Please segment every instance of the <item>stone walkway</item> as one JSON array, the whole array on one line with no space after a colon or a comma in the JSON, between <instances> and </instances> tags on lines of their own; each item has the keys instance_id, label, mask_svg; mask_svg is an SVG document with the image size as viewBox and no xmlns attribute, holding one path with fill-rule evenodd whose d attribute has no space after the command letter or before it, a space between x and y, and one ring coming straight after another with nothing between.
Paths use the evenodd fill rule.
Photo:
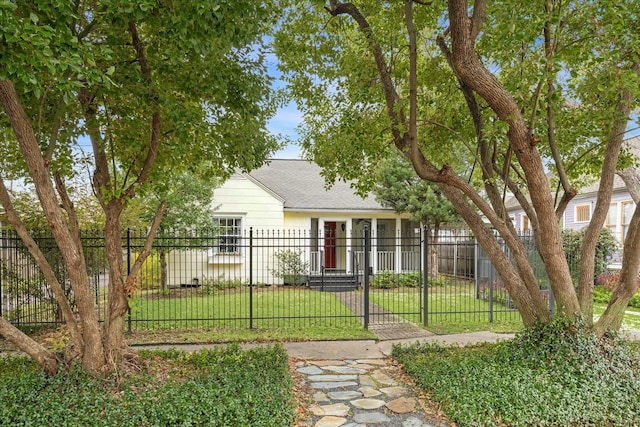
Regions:
<instances>
[{"instance_id":1,"label":"stone walkway","mask_svg":"<svg viewBox=\"0 0 640 427\"><path fill-rule=\"evenodd\" d=\"M307 425L315 427L358 427L377 426L400 427L423 427L448 426L424 414L411 387L402 383L393 373L394 369L389 358L371 358L352 360L299 360L295 362L296 376L298 388L308 394L310 404L306 417Z\"/></svg>"}]
</instances>

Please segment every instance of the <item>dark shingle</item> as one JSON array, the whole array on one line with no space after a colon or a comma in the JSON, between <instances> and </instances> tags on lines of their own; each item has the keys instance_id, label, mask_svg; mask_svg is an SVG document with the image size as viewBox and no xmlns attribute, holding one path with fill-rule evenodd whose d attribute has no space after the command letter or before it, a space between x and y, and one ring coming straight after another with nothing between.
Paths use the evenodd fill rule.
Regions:
<instances>
[{"instance_id":1,"label":"dark shingle","mask_svg":"<svg viewBox=\"0 0 640 427\"><path fill-rule=\"evenodd\" d=\"M342 182L337 182L329 188L326 188L324 179L320 173L322 169L317 165L306 160L292 159L272 159L266 165L249 173L252 178L285 200L284 207L291 210L300 209L337 210L391 210L382 206L371 195L364 200L355 193L348 183Z\"/></svg>"}]
</instances>

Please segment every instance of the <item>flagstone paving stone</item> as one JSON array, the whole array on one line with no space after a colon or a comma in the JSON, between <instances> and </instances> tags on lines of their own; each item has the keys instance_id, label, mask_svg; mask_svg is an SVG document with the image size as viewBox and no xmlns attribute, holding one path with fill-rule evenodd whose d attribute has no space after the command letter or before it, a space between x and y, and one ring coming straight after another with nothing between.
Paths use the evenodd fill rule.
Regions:
<instances>
[{"instance_id":1,"label":"flagstone paving stone","mask_svg":"<svg viewBox=\"0 0 640 427\"><path fill-rule=\"evenodd\" d=\"M443 427L440 423L429 418L421 409L411 388L392 375L393 360L387 358L344 360L306 360L302 363L296 362L297 379L302 389L309 390L310 404L306 418L309 426L314 427Z\"/></svg>"}]
</instances>

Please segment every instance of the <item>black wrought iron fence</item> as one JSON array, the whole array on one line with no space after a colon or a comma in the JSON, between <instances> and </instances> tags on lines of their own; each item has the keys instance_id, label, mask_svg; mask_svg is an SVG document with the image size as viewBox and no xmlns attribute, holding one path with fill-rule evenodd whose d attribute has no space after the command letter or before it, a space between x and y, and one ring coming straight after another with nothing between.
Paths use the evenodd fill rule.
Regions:
<instances>
[{"instance_id":1,"label":"black wrought iron fence","mask_svg":"<svg viewBox=\"0 0 640 427\"><path fill-rule=\"evenodd\" d=\"M153 250L138 275L127 324L129 330L191 329L200 328L270 328L308 326L368 325L372 323L407 322L431 325L473 322L519 322L519 316L503 284L480 247L470 235L460 232L444 232L438 239L426 238L425 230L411 230L411 236L372 230L366 238L363 229L349 234L338 227L326 231L290 230L249 230L222 233L218 230L161 231L156 237ZM17 235L10 230L0 233L0 315L19 325L59 324L62 319L48 286ZM106 316L108 275L102 231L88 231L81 234L92 290L101 320ZM43 251L73 302L73 295L54 240L48 233L33 233ZM145 230L127 230L123 243L124 266L129 266L142 250L146 237ZM541 286L553 301L548 289L548 280L531 240L526 243Z\"/></svg>"}]
</instances>

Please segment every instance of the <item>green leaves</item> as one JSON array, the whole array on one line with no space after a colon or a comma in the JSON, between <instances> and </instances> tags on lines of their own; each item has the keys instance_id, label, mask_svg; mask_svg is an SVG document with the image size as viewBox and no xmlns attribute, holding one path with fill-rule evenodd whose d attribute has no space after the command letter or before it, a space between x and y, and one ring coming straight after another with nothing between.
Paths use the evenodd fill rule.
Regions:
<instances>
[{"instance_id":1,"label":"green leaves","mask_svg":"<svg viewBox=\"0 0 640 427\"><path fill-rule=\"evenodd\" d=\"M450 420L461 426L502 424L515 426L598 425L631 425L638 423L639 403L637 397L640 387L636 372L640 367L640 355L631 351L622 341L606 336L601 341L577 324L559 319L549 325L541 325L528 329L511 341L492 345L483 345L472 348L449 348L427 344L405 347L395 346L392 353L404 366L407 371L434 400L442 405Z\"/></svg>"},{"instance_id":2,"label":"green leaves","mask_svg":"<svg viewBox=\"0 0 640 427\"><path fill-rule=\"evenodd\" d=\"M2 358L0 364L0 398L4 404L0 406L0 416L4 423L12 425L44 425L129 426L152 425L212 425L216 426L243 425L259 426L292 425L294 420L291 390L291 379L288 373L286 351L280 346L242 351L237 345L190 353L173 350L162 352L143 352L141 359L149 366L148 370L128 376L124 382L114 377L106 380L93 377L75 367L67 374L47 379L23 358ZM162 365L162 373L156 369Z\"/></svg>"}]
</instances>

